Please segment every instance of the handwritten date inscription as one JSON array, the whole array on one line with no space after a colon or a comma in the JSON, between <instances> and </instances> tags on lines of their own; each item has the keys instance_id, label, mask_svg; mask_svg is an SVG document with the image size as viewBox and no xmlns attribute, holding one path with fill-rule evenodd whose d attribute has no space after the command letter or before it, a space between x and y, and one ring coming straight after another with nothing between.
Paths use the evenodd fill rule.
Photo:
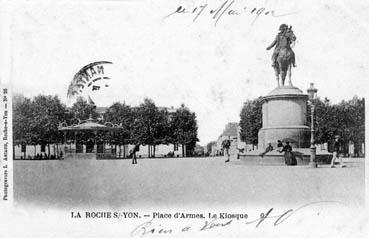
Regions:
<instances>
[{"instance_id":1,"label":"handwritten date inscription","mask_svg":"<svg viewBox=\"0 0 369 238\"><path fill-rule=\"evenodd\" d=\"M232 16L249 15L254 16L253 24L260 16L264 16L279 17L289 15L294 13L281 14L277 15L275 11L276 10L268 9L265 7L235 6L237 1L233 0L226 0L218 6L213 7L206 3L193 7L188 7L180 5L171 13L164 18L167 18L176 15L183 14L189 15L192 17L192 21L195 22L202 16L210 16L213 21L215 26L219 23L221 19L225 18L227 16Z\"/></svg>"}]
</instances>

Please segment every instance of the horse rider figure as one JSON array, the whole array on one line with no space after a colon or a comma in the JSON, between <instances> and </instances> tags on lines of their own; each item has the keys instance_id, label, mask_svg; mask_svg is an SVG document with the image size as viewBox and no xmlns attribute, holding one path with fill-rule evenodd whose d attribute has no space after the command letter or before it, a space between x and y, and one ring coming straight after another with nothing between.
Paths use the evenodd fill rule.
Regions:
<instances>
[{"instance_id":1,"label":"horse rider figure","mask_svg":"<svg viewBox=\"0 0 369 238\"><path fill-rule=\"evenodd\" d=\"M268 50L275 46L275 48L272 57L272 67L278 67L278 64L277 59L281 48L286 48L290 50L291 54L292 63L293 67L296 67L295 60L295 55L293 51L290 46L291 44L291 39L285 35L292 33L292 26L288 27L286 24L282 24L279 28L279 32L275 39L270 46L267 47L267 51ZM294 37L293 41L295 41L297 37Z\"/></svg>"}]
</instances>

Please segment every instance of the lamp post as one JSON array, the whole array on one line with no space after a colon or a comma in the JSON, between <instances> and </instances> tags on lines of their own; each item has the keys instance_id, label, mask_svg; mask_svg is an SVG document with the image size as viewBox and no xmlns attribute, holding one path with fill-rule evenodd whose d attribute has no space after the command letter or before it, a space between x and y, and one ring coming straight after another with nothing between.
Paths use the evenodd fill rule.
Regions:
<instances>
[{"instance_id":1,"label":"lamp post","mask_svg":"<svg viewBox=\"0 0 369 238\"><path fill-rule=\"evenodd\" d=\"M318 90L315 88L314 87L314 83L310 83L310 87L307 90L307 91L309 98L309 104L311 107L311 131L310 150L311 152L309 166L315 168L317 167L316 159L316 148L314 138L314 113L315 109L314 100L316 99L316 95Z\"/></svg>"}]
</instances>

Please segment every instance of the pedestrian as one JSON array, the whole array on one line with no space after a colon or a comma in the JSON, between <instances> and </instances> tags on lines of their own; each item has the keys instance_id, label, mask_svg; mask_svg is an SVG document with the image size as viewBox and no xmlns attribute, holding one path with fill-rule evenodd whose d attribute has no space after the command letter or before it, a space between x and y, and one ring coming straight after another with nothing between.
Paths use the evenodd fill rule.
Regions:
<instances>
[{"instance_id":1,"label":"pedestrian","mask_svg":"<svg viewBox=\"0 0 369 238\"><path fill-rule=\"evenodd\" d=\"M237 148L238 151L237 156L238 161L240 158L240 153L244 153L245 148Z\"/></svg>"},{"instance_id":2,"label":"pedestrian","mask_svg":"<svg viewBox=\"0 0 369 238\"><path fill-rule=\"evenodd\" d=\"M263 157L265 154L273 150L273 148L271 144L272 143L268 143L268 147L266 148L264 152L260 153L259 156Z\"/></svg>"},{"instance_id":3,"label":"pedestrian","mask_svg":"<svg viewBox=\"0 0 369 238\"><path fill-rule=\"evenodd\" d=\"M289 141L286 141L286 144L280 152L284 152L285 164L288 165L297 165L297 162L295 158L293 153L292 152L292 148L289 144Z\"/></svg>"},{"instance_id":4,"label":"pedestrian","mask_svg":"<svg viewBox=\"0 0 369 238\"><path fill-rule=\"evenodd\" d=\"M224 152L224 155L227 156L227 160L224 162L228 162L230 161L230 157L229 150L231 144L230 137L229 137L223 141L222 144L222 148Z\"/></svg>"},{"instance_id":5,"label":"pedestrian","mask_svg":"<svg viewBox=\"0 0 369 238\"><path fill-rule=\"evenodd\" d=\"M341 148L340 138L337 134L335 137L335 140L333 146L333 156L331 162L331 168L332 168L336 167L334 165L336 161L337 160L338 160L341 168L346 167L343 164L342 159L343 158L339 156L340 151L341 153L340 146Z\"/></svg>"},{"instance_id":6,"label":"pedestrian","mask_svg":"<svg viewBox=\"0 0 369 238\"><path fill-rule=\"evenodd\" d=\"M139 146L141 145L137 144L136 144L133 149L130 156L132 157L132 164L137 164L136 152L139 151Z\"/></svg>"},{"instance_id":7,"label":"pedestrian","mask_svg":"<svg viewBox=\"0 0 369 238\"><path fill-rule=\"evenodd\" d=\"M284 146L282 142L280 141L282 140L278 140L277 143L277 147L279 152L281 152L281 150L282 150Z\"/></svg>"}]
</instances>

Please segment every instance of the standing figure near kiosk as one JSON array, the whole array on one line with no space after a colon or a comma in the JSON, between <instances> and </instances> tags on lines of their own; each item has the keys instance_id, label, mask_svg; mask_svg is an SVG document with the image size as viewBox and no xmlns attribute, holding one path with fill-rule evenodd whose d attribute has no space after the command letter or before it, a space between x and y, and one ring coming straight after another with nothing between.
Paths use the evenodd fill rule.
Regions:
<instances>
[{"instance_id":1,"label":"standing figure near kiosk","mask_svg":"<svg viewBox=\"0 0 369 238\"><path fill-rule=\"evenodd\" d=\"M130 155L132 158L132 164L137 164L137 161L136 152L139 151L139 146L141 145L137 144L136 144L132 150L131 154Z\"/></svg>"}]
</instances>

